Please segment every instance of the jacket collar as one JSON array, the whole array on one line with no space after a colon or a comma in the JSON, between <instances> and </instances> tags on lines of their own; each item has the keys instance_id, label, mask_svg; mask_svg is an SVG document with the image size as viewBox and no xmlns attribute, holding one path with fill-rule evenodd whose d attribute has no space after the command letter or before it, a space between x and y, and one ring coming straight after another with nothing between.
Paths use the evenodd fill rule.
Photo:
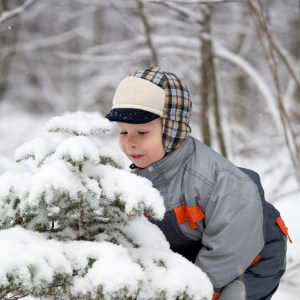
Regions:
<instances>
[{"instance_id":1,"label":"jacket collar","mask_svg":"<svg viewBox=\"0 0 300 300\"><path fill-rule=\"evenodd\" d=\"M178 173L182 166L190 156L194 149L194 143L192 137L188 136L183 143L179 148L173 151L168 155L158 162L154 163L148 167L140 170L136 169L131 171L139 176L145 177L154 183L163 173L164 179L168 181L174 176Z\"/></svg>"}]
</instances>

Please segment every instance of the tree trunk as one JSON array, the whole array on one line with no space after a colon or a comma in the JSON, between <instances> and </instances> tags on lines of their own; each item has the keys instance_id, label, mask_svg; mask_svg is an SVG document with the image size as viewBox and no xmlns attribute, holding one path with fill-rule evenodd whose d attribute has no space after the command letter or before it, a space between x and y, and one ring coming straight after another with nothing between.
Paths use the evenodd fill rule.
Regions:
<instances>
[{"instance_id":1,"label":"tree trunk","mask_svg":"<svg viewBox=\"0 0 300 300\"><path fill-rule=\"evenodd\" d=\"M210 147L211 143L209 120L209 108L210 100L214 111L214 117L218 142L221 152L224 157L227 157L226 149L224 141L223 136L220 119L218 93L217 86L214 63L212 50L212 46L210 38L211 33L210 28L211 14L212 8L209 4L203 11L204 19L204 23L203 27L204 31L204 35L202 37L201 48L201 52L202 62L200 71L201 79L200 91L201 99L201 123L203 142Z\"/></svg>"},{"instance_id":2,"label":"tree trunk","mask_svg":"<svg viewBox=\"0 0 300 300\"><path fill-rule=\"evenodd\" d=\"M151 64L155 64L151 66L159 67L158 66L158 60L156 51L153 45L150 33L150 27L148 23L148 21L145 14L144 13L144 5L142 1L141 0L137 0L139 11L139 13L145 29L145 32L147 44L151 51L152 56L152 60Z\"/></svg>"}]
</instances>

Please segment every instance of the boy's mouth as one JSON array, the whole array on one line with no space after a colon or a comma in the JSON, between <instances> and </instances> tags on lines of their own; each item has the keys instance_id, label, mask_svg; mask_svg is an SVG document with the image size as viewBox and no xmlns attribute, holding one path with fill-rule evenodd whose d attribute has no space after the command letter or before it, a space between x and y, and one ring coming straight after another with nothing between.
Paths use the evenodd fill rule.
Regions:
<instances>
[{"instance_id":1,"label":"boy's mouth","mask_svg":"<svg viewBox=\"0 0 300 300\"><path fill-rule=\"evenodd\" d=\"M140 159L145 155L130 155L131 159L134 160Z\"/></svg>"}]
</instances>

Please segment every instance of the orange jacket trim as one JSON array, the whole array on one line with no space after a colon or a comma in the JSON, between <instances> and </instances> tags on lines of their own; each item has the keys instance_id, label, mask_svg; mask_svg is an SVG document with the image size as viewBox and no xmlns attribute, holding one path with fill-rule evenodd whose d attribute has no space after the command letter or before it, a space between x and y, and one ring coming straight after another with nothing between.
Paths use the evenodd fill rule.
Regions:
<instances>
[{"instance_id":1,"label":"orange jacket trim","mask_svg":"<svg viewBox=\"0 0 300 300\"><path fill-rule=\"evenodd\" d=\"M281 230L284 234L284 235L288 236L290 243L292 243L292 241L288 233L288 229L285 224L280 215L276 220L276 221L279 226Z\"/></svg>"},{"instance_id":2,"label":"orange jacket trim","mask_svg":"<svg viewBox=\"0 0 300 300\"><path fill-rule=\"evenodd\" d=\"M174 210L178 223L181 224L187 221L189 221L190 224L192 229L195 229L199 227L196 223L205 218L205 215L201 209L198 204L196 206L192 207L188 207L187 205L183 205L179 207L174 209Z\"/></svg>"},{"instance_id":3,"label":"orange jacket trim","mask_svg":"<svg viewBox=\"0 0 300 300\"><path fill-rule=\"evenodd\" d=\"M212 300L218 299L217 298L219 295L220 294L216 292L216 291L214 291Z\"/></svg>"},{"instance_id":4,"label":"orange jacket trim","mask_svg":"<svg viewBox=\"0 0 300 300\"><path fill-rule=\"evenodd\" d=\"M259 253L250 265L251 266L258 262L262 257Z\"/></svg>"}]
</instances>

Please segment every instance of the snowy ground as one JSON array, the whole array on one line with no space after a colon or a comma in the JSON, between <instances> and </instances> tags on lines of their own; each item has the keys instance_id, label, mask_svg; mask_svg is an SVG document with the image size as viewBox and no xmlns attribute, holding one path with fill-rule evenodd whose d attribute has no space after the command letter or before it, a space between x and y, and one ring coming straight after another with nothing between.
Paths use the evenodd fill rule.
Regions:
<instances>
[{"instance_id":1,"label":"snowy ground","mask_svg":"<svg viewBox=\"0 0 300 300\"><path fill-rule=\"evenodd\" d=\"M279 289L273 298L274 300L289 299L300 299L300 220L299 216L300 206L300 194L297 190L297 183L292 179L283 182L279 189L274 189L278 183L277 177L282 175L286 169L283 165L282 170L278 167L272 170L266 175L261 177L266 194L267 199L273 199L272 203L280 212L286 224L289 228L289 233L294 244L288 244L287 270ZM15 148L24 142L39 136L47 136L45 125L48 120L53 115L45 116L30 115L21 111L12 111L9 106L6 107L2 106L0 117L0 174L10 169L20 166L13 161L13 155ZM285 164L287 157L284 153L279 157L273 158L271 163L266 164L266 160L254 160L248 161L243 158L237 159L239 166L251 168L261 174L267 174L266 170L272 164L276 165ZM116 149L118 146L118 133L116 129L112 137L108 139L108 143ZM125 157L127 166L131 163Z\"/></svg>"}]
</instances>

